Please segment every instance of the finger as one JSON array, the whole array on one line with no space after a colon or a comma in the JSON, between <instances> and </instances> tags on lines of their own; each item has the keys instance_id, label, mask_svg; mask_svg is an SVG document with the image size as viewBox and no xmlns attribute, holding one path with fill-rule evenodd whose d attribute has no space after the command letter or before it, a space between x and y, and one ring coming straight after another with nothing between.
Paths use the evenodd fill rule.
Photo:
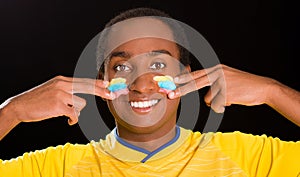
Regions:
<instances>
[{"instance_id":1,"label":"finger","mask_svg":"<svg viewBox=\"0 0 300 177\"><path fill-rule=\"evenodd\" d=\"M74 95L72 95L72 107L74 107L74 108L77 113L81 111L86 105L86 100L78 96Z\"/></svg>"},{"instance_id":2,"label":"finger","mask_svg":"<svg viewBox=\"0 0 300 177\"><path fill-rule=\"evenodd\" d=\"M107 87L109 83L108 81L98 80L87 79L83 79L78 82L73 82L72 85L72 93L78 93L93 94L95 93L95 89L100 89L107 88ZM77 79L78 81L78 78Z\"/></svg>"},{"instance_id":3,"label":"finger","mask_svg":"<svg viewBox=\"0 0 300 177\"><path fill-rule=\"evenodd\" d=\"M67 92L71 94L78 93L90 94L101 93L101 91L98 91L97 93L97 89L102 89L107 87L109 83L107 82L109 81L91 79L87 78L73 78L61 76L58 76L53 79L52 79L50 83L56 88L58 88ZM106 91L106 95L108 92L109 91Z\"/></svg>"},{"instance_id":4,"label":"finger","mask_svg":"<svg viewBox=\"0 0 300 177\"><path fill-rule=\"evenodd\" d=\"M183 96L191 92L198 90L207 86L210 86L216 80L218 76L217 73L212 73L210 77L210 78L206 75L203 76L195 80L193 80L186 84L180 87L179 87L174 91L169 93L168 96L171 99L177 98L181 96Z\"/></svg>"},{"instance_id":5,"label":"finger","mask_svg":"<svg viewBox=\"0 0 300 177\"><path fill-rule=\"evenodd\" d=\"M49 104L51 104L51 109L44 111L45 113L43 117L46 118L48 118L60 116L66 116L70 118L72 120L67 120L70 122L70 126L78 121L78 113L85 105L85 100L84 100L81 98L76 98L74 99L78 101L73 101L73 95L66 92L62 90L58 90L55 95L49 98ZM78 108L75 108L73 105L77 105ZM80 104L76 103L76 104L73 102L81 102Z\"/></svg>"},{"instance_id":6,"label":"finger","mask_svg":"<svg viewBox=\"0 0 300 177\"><path fill-rule=\"evenodd\" d=\"M215 96L212 101L211 104L211 108L217 113L223 113L225 110L226 100L225 95L221 89Z\"/></svg>"},{"instance_id":7,"label":"finger","mask_svg":"<svg viewBox=\"0 0 300 177\"><path fill-rule=\"evenodd\" d=\"M95 85L102 88L106 88L109 84L109 82L104 80L97 79L83 78L75 78L71 77L57 76L56 79L58 79L69 82L74 83L83 83L91 85Z\"/></svg>"},{"instance_id":8,"label":"finger","mask_svg":"<svg viewBox=\"0 0 300 177\"><path fill-rule=\"evenodd\" d=\"M216 80L211 86L209 90L205 96L204 95L204 100L207 105L210 106L213 99L221 90L226 89L223 87L225 86L221 84L221 80L222 81L220 78Z\"/></svg>"},{"instance_id":9,"label":"finger","mask_svg":"<svg viewBox=\"0 0 300 177\"><path fill-rule=\"evenodd\" d=\"M74 107L71 107L69 108L70 110L68 115L65 115L69 117L68 122L69 125L73 125L77 123L78 122L78 118L80 114L80 111L78 110Z\"/></svg>"},{"instance_id":10,"label":"finger","mask_svg":"<svg viewBox=\"0 0 300 177\"><path fill-rule=\"evenodd\" d=\"M174 82L177 84L183 84L191 81L204 76L209 74L217 69L217 66L216 66L209 68L195 71L193 72L181 75L174 78Z\"/></svg>"},{"instance_id":11,"label":"finger","mask_svg":"<svg viewBox=\"0 0 300 177\"><path fill-rule=\"evenodd\" d=\"M69 118L68 120L68 124L71 125L73 125L77 123L78 121L79 112L77 111L76 111L75 107L71 106L70 104L66 104L62 102L61 103L61 104L58 109L55 110L58 112L58 116L65 116Z\"/></svg>"},{"instance_id":12,"label":"finger","mask_svg":"<svg viewBox=\"0 0 300 177\"><path fill-rule=\"evenodd\" d=\"M100 87L98 85L106 86L103 82L107 82L105 81L100 81L99 79L99 83L98 81L96 82L80 83L73 83L72 86L72 90L69 91L69 93L74 94L74 93L78 93L89 94L99 96L105 99L109 99L112 100L116 98L117 97L116 94L115 94L111 92L105 87Z\"/></svg>"},{"instance_id":13,"label":"finger","mask_svg":"<svg viewBox=\"0 0 300 177\"><path fill-rule=\"evenodd\" d=\"M59 98L63 101L60 103L64 104L60 106L61 115L63 115L69 117L68 121L69 125L73 125L77 123L78 122L78 118L80 114L80 112L86 105L86 100L78 96L70 94L67 92L61 92L61 98Z\"/></svg>"},{"instance_id":14,"label":"finger","mask_svg":"<svg viewBox=\"0 0 300 177\"><path fill-rule=\"evenodd\" d=\"M108 81L97 79L81 78L73 78L72 82L75 83L83 83L96 86L99 87L104 88L108 87L109 83Z\"/></svg>"},{"instance_id":15,"label":"finger","mask_svg":"<svg viewBox=\"0 0 300 177\"><path fill-rule=\"evenodd\" d=\"M126 87L126 89L122 89L115 92L114 91L115 97L116 98L117 98L121 95L125 95L129 93L129 91Z\"/></svg>"}]
</instances>

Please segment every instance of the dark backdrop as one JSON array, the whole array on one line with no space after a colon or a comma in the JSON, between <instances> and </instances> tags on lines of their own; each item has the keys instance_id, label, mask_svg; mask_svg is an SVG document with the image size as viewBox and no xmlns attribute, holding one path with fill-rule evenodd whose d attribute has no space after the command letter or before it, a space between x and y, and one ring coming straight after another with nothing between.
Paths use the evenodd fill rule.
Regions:
<instances>
[{"instance_id":1,"label":"dark backdrop","mask_svg":"<svg viewBox=\"0 0 300 177\"><path fill-rule=\"evenodd\" d=\"M300 91L299 70L295 60L299 58L299 44L298 25L299 19L295 4L283 3L277 0L217 1L148 1L144 0L132 1L127 0L109 1L95 1L29 0L25 1L17 0L0 0L0 82L1 86L0 103L8 98L40 84L57 75L72 76L78 59L82 51L89 41L102 30L105 23L119 12L129 8L143 6L159 8L167 12L176 19L188 24L194 28L204 36L215 50L221 62L227 65L256 74L271 77ZM88 141L82 133L78 125L68 126L65 116L59 118L33 123L22 123L9 133L0 143L0 159L8 159L22 154L22 153L69 142L74 143L87 143ZM238 130L246 133L265 134L285 140L300 140L300 129L266 105L249 107L234 105L227 108L219 130L224 132ZM200 131L203 126L200 121L195 129Z\"/></svg>"}]
</instances>

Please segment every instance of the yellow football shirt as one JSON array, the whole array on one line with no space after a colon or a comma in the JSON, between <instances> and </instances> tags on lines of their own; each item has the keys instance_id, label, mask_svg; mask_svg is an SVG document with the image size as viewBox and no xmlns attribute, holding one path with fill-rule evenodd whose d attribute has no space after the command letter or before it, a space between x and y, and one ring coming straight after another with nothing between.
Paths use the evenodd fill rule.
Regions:
<instances>
[{"instance_id":1,"label":"yellow football shirt","mask_svg":"<svg viewBox=\"0 0 300 177\"><path fill-rule=\"evenodd\" d=\"M131 145L120 138L117 134L115 128L105 139L98 142L93 141L85 145L73 144L67 144L27 153L20 157L9 160L0 161L0 177L86 177L108 176L145 177L171 177L175 176L190 177L196 176L211 177L217 177L221 176L225 177L242 176L258 177L263 176L293 177L300 176L300 141L296 142L289 142L281 141L277 138L273 138L265 136L254 136L250 134L245 134L237 131L230 133L209 133L203 134L177 127L176 130L176 136L170 141L153 152Z\"/></svg>"}]
</instances>

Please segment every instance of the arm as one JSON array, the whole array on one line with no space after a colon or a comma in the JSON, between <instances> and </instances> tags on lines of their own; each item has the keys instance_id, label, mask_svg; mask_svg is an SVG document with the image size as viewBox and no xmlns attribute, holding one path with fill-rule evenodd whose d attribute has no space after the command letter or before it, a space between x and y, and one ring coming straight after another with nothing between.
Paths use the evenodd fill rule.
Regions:
<instances>
[{"instance_id":1,"label":"arm","mask_svg":"<svg viewBox=\"0 0 300 177\"><path fill-rule=\"evenodd\" d=\"M85 107L86 103L84 99L73 94L76 93L80 93L97 95L107 99L112 99L117 96L110 93L106 88L108 84L106 81L81 78L73 78L58 76L34 88L9 99L0 105L0 141L12 129L21 122L31 122L45 120L53 117L64 116L69 117L69 125L77 124L79 112Z\"/></svg>"},{"instance_id":2,"label":"arm","mask_svg":"<svg viewBox=\"0 0 300 177\"><path fill-rule=\"evenodd\" d=\"M11 108L9 108L10 104L8 99L7 101L3 103L0 107L0 140L8 134L15 126L19 124L19 122L14 115L14 110Z\"/></svg>"},{"instance_id":3,"label":"arm","mask_svg":"<svg viewBox=\"0 0 300 177\"><path fill-rule=\"evenodd\" d=\"M269 93L266 103L274 109L293 122L297 125L300 126L300 93L297 91L282 84L278 82L274 82L274 83L270 88L268 93Z\"/></svg>"},{"instance_id":4,"label":"arm","mask_svg":"<svg viewBox=\"0 0 300 177\"><path fill-rule=\"evenodd\" d=\"M171 99L179 97L188 93L202 88L207 86L211 87L209 91L204 98L206 103L216 112L224 112L226 106L230 106L232 104L237 104L249 106L265 104L269 105L288 119L300 126L300 93L297 91L284 85L273 79L252 74L223 65L218 65L211 68L195 71L191 73L182 75L173 80L178 84L184 84L184 86L180 87L173 92L169 93L168 95Z\"/></svg>"}]
</instances>

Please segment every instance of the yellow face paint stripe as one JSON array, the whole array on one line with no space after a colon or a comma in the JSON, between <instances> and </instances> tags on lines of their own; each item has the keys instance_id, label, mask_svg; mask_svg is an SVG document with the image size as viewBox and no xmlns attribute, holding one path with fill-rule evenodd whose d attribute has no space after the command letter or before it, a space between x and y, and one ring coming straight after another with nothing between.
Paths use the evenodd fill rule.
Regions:
<instances>
[{"instance_id":1,"label":"yellow face paint stripe","mask_svg":"<svg viewBox=\"0 0 300 177\"><path fill-rule=\"evenodd\" d=\"M173 81L173 78L171 76L167 75L163 76L155 76L154 75L153 80L158 81Z\"/></svg>"}]
</instances>

